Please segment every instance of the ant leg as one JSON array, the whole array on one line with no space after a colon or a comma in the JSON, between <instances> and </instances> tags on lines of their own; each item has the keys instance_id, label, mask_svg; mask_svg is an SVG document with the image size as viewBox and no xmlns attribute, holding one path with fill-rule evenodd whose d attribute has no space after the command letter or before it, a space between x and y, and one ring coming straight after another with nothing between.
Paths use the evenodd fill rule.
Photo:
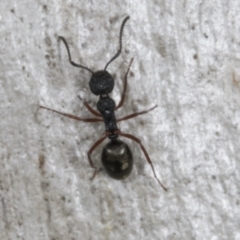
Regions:
<instances>
[{"instance_id":1,"label":"ant leg","mask_svg":"<svg viewBox=\"0 0 240 240\"><path fill-rule=\"evenodd\" d=\"M161 182L156 175L153 165L153 164L146 150L143 145L142 146L141 140L130 134L126 134L126 133L119 132L119 135L130 139L138 143L140 146L148 162L151 166L154 176L157 180L161 187L166 191L167 191L167 189Z\"/></svg>"},{"instance_id":2,"label":"ant leg","mask_svg":"<svg viewBox=\"0 0 240 240\"><path fill-rule=\"evenodd\" d=\"M122 107L123 104L125 99L125 95L127 88L127 79L130 68L133 61L133 58L132 58L129 64L127 71L125 75L124 82L124 86L123 91L121 96L121 100L120 101L115 109L116 110L121 107Z\"/></svg>"},{"instance_id":3,"label":"ant leg","mask_svg":"<svg viewBox=\"0 0 240 240\"><path fill-rule=\"evenodd\" d=\"M103 119L97 118L82 118L74 115L61 112L45 107L40 105L39 107L44 109L49 110L51 111L59 114L72 119L85 122L99 122L103 121Z\"/></svg>"},{"instance_id":4,"label":"ant leg","mask_svg":"<svg viewBox=\"0 0 240 240\"><path fill-rule=\"evenodd\" d=\"M85 106L92 114L96 116L101 117L101 114L100 114L89 105L88 102L84 101L79 95L78 98L82 101Z\"/></svg>"},{"instance_id":5,"label":"ant leg","mask_svg":"<svg viewBox=\"0 0 240 240\"><path fill-rule=\"evenodd\" d=\"M87 154L88 156L88 160L91 167L94 168L94 172L92 178L91 176L90 180L93 180L97 172L97 168L94 164L92 160L91 155L95 148L99 146L107 137L107 135L103 137L96 142L94 144L89 150Z\"/></svg>"},{"instance_id":6,"label":"ant leg","mask_svg":"<svg viewBox=\"0 0 240 240\"><path fill-rule=\"evenodd\" d=\"M154 109L158 106L156 104L155 106L148 110L143 111L134 113L126 116L122 118L118 119L117 118L117 122L133 118L143 114L145 114Z\"/></svg>"},{"instance_id":7,"label":"ant leg","mask_svg":"<svg viewBox=\"0 0 240 240\"><path fill-rule=\"evenodd\" d=\"M75 67L77 67L82 68L91 72L92 73L94 72L92 71L88 68L79 64L76 64L76 63L72 61L70 52L69 47L67 43L67 42L64 37L60 36L59 35L58 39L63 41L64 44L67 50L68 55L70 64L74 66Z\"/></svg>"}]
</instances>

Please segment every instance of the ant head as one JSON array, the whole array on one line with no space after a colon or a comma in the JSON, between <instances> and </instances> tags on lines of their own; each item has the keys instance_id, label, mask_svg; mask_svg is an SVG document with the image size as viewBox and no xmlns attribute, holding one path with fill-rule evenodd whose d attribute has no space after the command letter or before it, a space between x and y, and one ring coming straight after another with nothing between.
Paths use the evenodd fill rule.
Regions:
<instances>
[{"instance_id":1,"label":"ant head","mask_svg":"<svg viewBox=\"0 0 240 240\"><path fill-rule=\"evenodd\" d=\"M113 91L114 85L114 81L112 76L106 70L102 70L93 73L89 83L90 89L93 94L98 95L108 94Z\"/></svg>"}]
</instances>

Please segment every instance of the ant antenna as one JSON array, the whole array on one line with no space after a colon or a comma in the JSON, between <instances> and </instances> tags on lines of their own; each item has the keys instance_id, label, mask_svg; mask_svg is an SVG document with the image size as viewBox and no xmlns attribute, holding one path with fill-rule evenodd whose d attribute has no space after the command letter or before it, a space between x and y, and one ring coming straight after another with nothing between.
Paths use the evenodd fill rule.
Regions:
<instances>
[{"instance_id":1,"label":"ant antenna","mask_svg":"<svg viewBox=\"0 0 240 240\"><path fill-rule=\"evenodd\" d=\"M68 55L69 59L69 60L72 66L73 65L75 67L82 68L86 70L87 70L93 74L93 71L86 67L79 64L77 64L71 60L71 57L69 48L67 43L65 39L63 38L65 37L59 36L59 40L62 40L67 50Z\"/></svg>"},{"instance_id":2,"label":"ant antenna","mask_svg":"<svg viewBox=\"0 0 240 240\"><path fill-rule=\"evenodd\" d=\"M106 70L109 64L114 60L121 54L122 46L122 39L123 29L126 22L130 17L128 15L123 21L120 29L119 44L119 50L117 52L112 58L106 65L104 69L105 70Z\"/></svg>"}]
</instances>

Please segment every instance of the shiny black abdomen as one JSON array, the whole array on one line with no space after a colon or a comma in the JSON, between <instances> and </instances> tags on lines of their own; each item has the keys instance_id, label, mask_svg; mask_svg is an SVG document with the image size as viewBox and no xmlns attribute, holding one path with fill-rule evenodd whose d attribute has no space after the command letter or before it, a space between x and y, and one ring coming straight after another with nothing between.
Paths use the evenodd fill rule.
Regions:
<instances>
[{"instance_id":1,"label":"shiny black abdomen","mask_svg":"<svg viewBox=\"0 0 240 240\"><path fill-rule=\"evenodd\" d=\"M105 169L109 176L115 179L120 180L125 178L131 173L133 165L133 160L132 153L130 149L127 144L119 140L112 140L103 148L102 155L102 163Z\"/></svg>"}]
</instances>

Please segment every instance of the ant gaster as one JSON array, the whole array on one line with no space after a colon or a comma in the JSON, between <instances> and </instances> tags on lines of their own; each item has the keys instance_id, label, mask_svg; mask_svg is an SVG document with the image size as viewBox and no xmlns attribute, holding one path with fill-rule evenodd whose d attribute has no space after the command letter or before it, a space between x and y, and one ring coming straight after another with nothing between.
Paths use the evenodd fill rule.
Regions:
<instances>
[{"instance_id":1,"label":"ant gaster","mask_svg":"<svg viewBox=\"0 0 240 240\"><path fill-rule=\"evenodd\" d=\"M123 105L127 88L127 78L133 59L131 60L124 78L124 86L120 101L117 106L112 98L107 94L111 93L114 87L114 81L112 75L106 70L109 64L113 61L120 55L122 48L122 40L123 28L129 17L128 15L123 21L120 29L119 44L119 49L106 65L104 70L94 72L88 68L72 61L68 45L64 37L59 36L59 40L63 42L67 50L69 61L73 66L87 70L92 73L92 75L89 84L91 92L100 97L97 103L97 108L98 112L91 107L87 102L82 100L79 95L79 99L83 102L85 106L92 114L96 116L95 118L84 118L61 112L42 106L40 107L54 112L75 120L86 122L104 122L105 126L105 135L93 144L93 145L87 153L90 166L95 170L91 179L93 179L98 171L92 160L91 155L95 148L99 146L107 137L111 141L103 148L101 161L104 167L109 176L115 179L124 179L131 173L133 165L133 159L131 151L127 144L122 141L118 140L119 136L125 137L137 142L140 146L146 158L152 169L154 176L165 191L167 190L157 177L151 160L146 150L138 138L130 134L121 132L117 126L117 122L133 118L146 113L157 107L157 105L146 111L136 112L119 119L115 119L115 111Z\"/></svg>"}]
</instances>

